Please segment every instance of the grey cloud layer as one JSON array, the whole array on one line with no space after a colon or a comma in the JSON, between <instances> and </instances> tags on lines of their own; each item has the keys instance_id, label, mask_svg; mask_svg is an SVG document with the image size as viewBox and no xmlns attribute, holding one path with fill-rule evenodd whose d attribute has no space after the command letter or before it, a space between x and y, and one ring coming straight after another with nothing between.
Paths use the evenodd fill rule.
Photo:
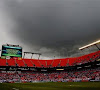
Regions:
<instances>
[{"instance_id":1,"label":"grey cloud layer","mask_svg":"<svg viewBox=\"0 0 100 90\"><path fill-rule=\"evenodd\" d=\"M7 10L12 16L13 20L17 23L18 27L17 29L12 30L12 34L13 34L19 38L19 40L27 44L35 50L38 51L42 52L46 55L49 56L53 54L63 56L69 56L78 52L79 51L77 51L80 46L84 45L96 40L100 39L100 24L99 26L100 20L100 1L98 0L4 0L5 6L5 7Z\"/></svg>"}]
</instances>

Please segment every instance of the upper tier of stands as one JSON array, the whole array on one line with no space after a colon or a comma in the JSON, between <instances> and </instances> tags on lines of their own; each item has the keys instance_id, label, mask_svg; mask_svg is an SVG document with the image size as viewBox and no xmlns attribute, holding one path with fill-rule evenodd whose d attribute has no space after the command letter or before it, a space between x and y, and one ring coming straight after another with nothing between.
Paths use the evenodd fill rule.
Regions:
<instances>
[{"instance_id":1,"label":"upper tier of stands","mask_svg":"<svg viewBox=\"0 0 100 90\"><path fill-rule=\"evenodd\" d=\"M43 68L56 67L62 67L71 66L83 64L87 63L92 62L100 58L100 49L99 51L86 55L78 57L70 58L59 59L49 60L43 60L29 59L24 59L20 60L16 59L0 59L0 66L11 66L26 67L37 67L41 68L45 67Z\"/></svg>"}]
</instances>

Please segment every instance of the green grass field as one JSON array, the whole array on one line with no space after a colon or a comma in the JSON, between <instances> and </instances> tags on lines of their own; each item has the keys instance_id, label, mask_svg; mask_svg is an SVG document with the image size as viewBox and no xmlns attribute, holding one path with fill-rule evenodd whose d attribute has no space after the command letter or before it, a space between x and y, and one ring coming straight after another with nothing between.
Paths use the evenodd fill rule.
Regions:
<instances>
[{"instance_id":1,"label":"green grass field","mask_svg":"<svg viewBox=\"0 0 100 90\"><path fill-rule=\"evenodd\" d=\"M51 82L47 83L0 83L0 90L100 90L100 82L70 82L66 83L62 82Z\"/></svg>"}]
</instances>

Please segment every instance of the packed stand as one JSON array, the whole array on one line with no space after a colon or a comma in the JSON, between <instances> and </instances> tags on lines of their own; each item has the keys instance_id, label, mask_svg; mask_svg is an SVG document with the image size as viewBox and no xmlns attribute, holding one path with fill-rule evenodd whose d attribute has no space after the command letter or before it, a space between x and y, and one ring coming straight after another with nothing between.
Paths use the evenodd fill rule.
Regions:
<instances>
[{"instance_id":1,"label":"packed stand","mask_svg":"<svg viewBox=\"0 0 100 90\"><path fill-rule=\"evenodd\" d=\"M0 72L0 83L7 82L13 83L16 82L75 82L88 81L92 81L92 80L96 81L100 81L100 68L96 68L98 69L92 69L76 71L71 71L67 72L69 71L63 71L59 72L55 71L57 72L46 73L48 72L43 73L42 71L42 73L29 71L25 72L19 72L21 73L15 72Z\"/></svg>"}]
</instances>

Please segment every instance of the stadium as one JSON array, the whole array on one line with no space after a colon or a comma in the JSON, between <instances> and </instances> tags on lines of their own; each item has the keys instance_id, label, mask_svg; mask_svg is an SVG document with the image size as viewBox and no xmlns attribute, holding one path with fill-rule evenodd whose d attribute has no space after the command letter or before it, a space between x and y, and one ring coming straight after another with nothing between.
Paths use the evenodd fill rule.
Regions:
<instances>
[{"instance_id":1,"label":"stadium","mask_svg":"<svg viewBox=\"0 0 100 90\"><path fill-rule=\"evenodd\" d=\"M93 43L87 45L81 48L78 48L81 50L94 46L95 44L98 50L89 54L78 57L67 58L59 59L47 60L33 59L25 59L25 54L32 54L33 57L33 54L39 54L39 56L41 55L40 53L24 52L24 55L22 59L22 47L18 45L12 45L8 44L6 45L2 45L2 50L0 62L0 82L7 89L11 90L11 88L17 90L23 90L23 89L27 90L36 89L34 90L39 90L40 87L43 83L43 90L47 90L49 89L51 90L53 88L54 90L58 88L53 86L51 84L60 86L59 90L65 89L63 88L68 88L73 90L76 86L76 89L80 88L80 87L84 89L86 86L84 84L90 85L88 88L94 89L92 88L100 89L100 51L98 46L96 45L100 43L100 40ZM21 84L16 85L16 84L6 84L8 83L24 83L23 86L20 86ZM46 87L45 89L44 85L49 86L47 85L51 85L51 87ZM30 89L28 85L33 85ZM27 87L24 87L24 85L27 85ZM67 87L66 87L62 85L67 85ZM94 85L92 86L91 86L92 84ZM96 86L93 86L95 85L96 83ZM10 85L12 86L10 87L9 85ZM4 88L2 87L0 87L0 88ZM7 85L8 87L5 86ZM36 85L38 86L33 86ZM82 85L83 87L80 86ZM35 84L32 84L33 83Z\"/></svg>"},{"instance_id":2,"label":"stadium","mask_svg":"<svg viewBox=\"0 0 100 90\"><path fill-rule=\"evenodd\" d=\"M86 90L100 90L100 0L0 0L0 90Z\"/></svg>"}]
</instances>

